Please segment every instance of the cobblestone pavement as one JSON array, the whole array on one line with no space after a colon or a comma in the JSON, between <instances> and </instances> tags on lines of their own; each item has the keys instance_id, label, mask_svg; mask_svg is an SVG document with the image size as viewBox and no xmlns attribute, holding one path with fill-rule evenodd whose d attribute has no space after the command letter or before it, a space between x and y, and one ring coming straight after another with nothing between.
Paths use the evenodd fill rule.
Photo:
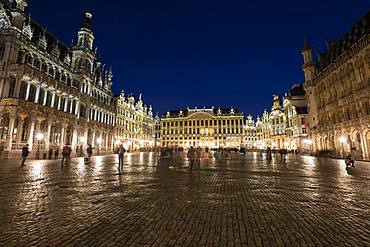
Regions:
<instances>
[{"instance_id":1,"label":"cobblestone pavement","mask_svg":"<svg viewBox=\"0 0 370 247\"><path fill-rule=\"evenodd\" d=\"M117 172L117 156L94 157L92 164L84 164L81 158L74 160L70 166L61 168L58 161L30 161L25 168L15 163L0 163L0 246L7 246L370 246L370 163L358 163L356 168L346 169L342 160L321 160L311 157L290 156L286 162L278 160L267 162L258 154L250 152L245 159L236 157L228 161L202 160L201 166L192 171L186 170L187 162L180 160L163 160L159 162L153 153L135 153L126 155L123 171Z\"/></svg>"}]
</instances>

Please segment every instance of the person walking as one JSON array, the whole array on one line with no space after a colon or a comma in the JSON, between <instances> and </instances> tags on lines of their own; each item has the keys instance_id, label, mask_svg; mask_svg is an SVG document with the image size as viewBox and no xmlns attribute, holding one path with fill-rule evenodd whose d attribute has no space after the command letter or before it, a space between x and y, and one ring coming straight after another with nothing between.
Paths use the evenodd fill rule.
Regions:
<instances>
[{"instance_id":1,"label":"person walking","mask_svg":"<svg viewBox=\"0 0 370 247\"><path fill-rule=\"evenodd\" d=\"M196 150L192 147L194 146L191 146L188 151L187 154L187 156L189 160L189 166L190 170L192 170L196 159L197 153L196 155Z\"/></svg>"},{"instance_id":2,"label":"person walking","mask_svg":"<svg viewBox=\"0 0 370 247\"><path fill-rule=\"evenodd\" d=\"M54 158L57 159L58 159L59 153L59 149L57 148L54 152Z\"/></svg>"},{"instance_id":3,"label":"person walking","mask_svg":"<svg viewBox=\"0 0 370 247\"><path fill-rule=\"evenodd\" d=\"M72 151L71 146L70 148L68 144L67 143L63 149L62 154L63 156L61 164L63 166L65 160L66 165L69 165L70 163L70 156Z\"/></svg>"},{"instance_id":4,"label":"person walking","mask_svg":"<svg viewBox=\"0 0 370 247\"><path fill-rule=\"evenodd\" d=\"M122 144L121 144L117 151L118 156L119 160L119 164L118 169L119 171L123 166L124 155L126 151L126 150L123 146Z\"/></svg>"},{"instance_id":5,"label":"person walking","mask_svg":"<svg viewBox=\"0 0 370 247\"><path fill-rule=\"evenodd\" d=\"M25 162L29 154L29 146L28 144L22 147L22 159L21 166L25 166Z\"/></svg>"},{"instance_id":6,"label":"person walking","mask_svg":"<svg viewBox=\"0 0 370 247\"><path fill-rule=\"evenodd\" d=\"M91 158L93 154L93 148L90 143L89 145L88 143L88 146L86 150L87 156L87 162L90 162L91 160Z\"/></svg>"},{"instance_id":7,"label":"person walking","mask_svg":"<svg viewBox=\"0 0 370 247\"><path fill-rule=\"evenodd\" d=\"M48 154L48 159L51 160L53 155L53 153L54 153L52 148L50 148Z\"/></svg>"}]
</instances>

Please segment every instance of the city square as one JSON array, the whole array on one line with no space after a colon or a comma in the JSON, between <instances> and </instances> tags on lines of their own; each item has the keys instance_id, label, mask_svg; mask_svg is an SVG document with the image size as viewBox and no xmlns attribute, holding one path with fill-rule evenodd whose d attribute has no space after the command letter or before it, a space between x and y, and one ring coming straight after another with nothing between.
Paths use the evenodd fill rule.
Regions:
<instances>
[{"instance_id":1,"label":"city square","mask_svg":"<svg viewBox=\"0 0 370 247\"><path fill-rule=\"evenodd\" d=\"M347 1L327 0L298 1L180 0L95 1L87 0L0 0L0 246L288 246L370 246L370 6L368 0Z\"/></svg>"},{"instance_id":2,"label":"city square","mask_svg":"<svg viewBox=\"0 0 370 247\"><path fill-rule=\"evenodd\" d=\"M370 168L368 163L357 162L356 168L346 168L343 160L324 159L305 156L288 155L287 160L283 161L277 156L271 161L266 161L265 154L249 153L244 157L237 154L226 160L216 160L212 157L202 158L200 165L189 171L187 160L180 157L171 159L157 159L156 153L127 153L123 169L119 173L117 157L112 155L94 157L91 164L85 164L81 158L73 159L70 165L61 167L60 161L31 161L23 168L12 162L0 162L1 195L0 214L0 245L5 246L191 246L368 246L370 239L370 220L369 216L370 200L368 191L370 184Z\"/></svg>"}]
</instances>

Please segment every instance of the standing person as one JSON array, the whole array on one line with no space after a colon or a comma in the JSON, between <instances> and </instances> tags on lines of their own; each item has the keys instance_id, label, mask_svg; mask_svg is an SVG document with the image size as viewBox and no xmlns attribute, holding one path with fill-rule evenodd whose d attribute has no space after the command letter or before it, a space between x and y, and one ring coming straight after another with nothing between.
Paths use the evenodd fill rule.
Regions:
<instances>
[{"instance_id":1,"label":"standing person","mask_svg":"<svg viewBox=\"0 0 370 247\"><path fill-rule=\"evenodd\" d=\"M54 152L54 158L57 159L58 159L59 153L59 149L57 148Z\"/></svg>"},{"instance_id":2,"label":"standing person","mask_svg":"<svg viewBox=\"0 0 370 247\"><path fill-rule=\"evenodd\" d=\"M61 165L63 166L65 160L66 165L69 165L70 161L70 156L72 151L71 147L69 147L68 143L63 149L62 154L63 156Z\"/></svg>"},{"instance_id":3,"label":"standing person","mask_svg":"<svg viewBox=\"0 0 370 247\"><path fill-rule=\"evenodd\" d=\"M93 154L93 149L91 145L92 144L88 144L88 146L86 150L87 156L87 161L90 162L91 160L91 158Z\"/></svg>"},{"instance_id":4,"label":"standing person","mask_svg":"<svg viewBox=\"0 0 370 247\"><path fill-rule=\"evenodd\" d=\"M200 147L199 146L196 150L196 158L197 162L199 165L200 167L200 163L202 152L202 151Z\"/></svg>"},{"instance_id":5,"label":"standing person","mask_svg":"<svg viewBox=\"0 0 370 247\"><path fill-rule=\"evenodd\" d=\"M190 163L189 167L191 171L192 170L196 159L196 150L192 147L194 146L191 146L187 153L187 156L189 160L189 165Z\"/></svg>"},{"instance_id":6,"label":"standing person","mask_svg":"<svg viewBox=\"0 0 370 247\"><path fill-rule=\"evenodd\" d=\"M283 160L283 149L279 149L280 159Z\"/></svg>"},{"instance_id":7,"label":"standing person","mask_svg":"<svg viewBox=\"0 0 370 247\"><path fill-rule=\"evenodd\" d=\"M54 149L50 148L48 154L48 159L51 160L53 155L53 150Z\"/></svg>"},{"instance_id":8,"label":"standing person","mask_svg":"<svg viewBox=\"0 0 370 247\"><path fill-rule=\"evenodd\" d=\"M270 147L267 147L266 155L266 159L269 161L272 160L272 152Z\"/></svg>"},{"instance_id":9,"label":"standing person","mask_svg":"<svg viewBox=\"0 0 370 247\"><path fill-rule=\"evenodd\" d=\"M29 154L29 146L28 144L22 147L22 159L21 166L25 166L25 162Z\"/></svg>"},{"instance_id":10,"label":"standing person","mask_svg":"<svg viewBox=\"0 0 370 247\"><path fill-rule=\"evenodd\" d=\"M119 164L118 169L120 170L123 166L124 155L126 151L122 144L121 144L117 151L118 156L119 160Z\"/></svg>"}]
</instances>

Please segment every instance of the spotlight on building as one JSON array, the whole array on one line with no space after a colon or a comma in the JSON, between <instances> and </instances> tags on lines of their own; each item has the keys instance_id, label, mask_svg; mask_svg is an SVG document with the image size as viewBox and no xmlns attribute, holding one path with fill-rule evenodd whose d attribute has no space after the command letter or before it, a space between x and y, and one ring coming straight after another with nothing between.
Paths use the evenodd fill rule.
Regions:
<instances>
[{"instance_id":1,"label":"spotlight on building","mask_svg":"<svg viewBox=\"0 0 370 247\"><path fill-rule=\"evenodd\" d=\"M79 142L81 143L85 143L86 139L85 138L81 136L80 138L79 136Z\"/></svg>"},{"instance_id":2,"label":"spotlight on building","mask_svg":"<svg viewBox=\"0 0 370 247\"><path fill-rule=\"evenodd\" d=\"M102 139L100 138L99 138L96 140L97 144L101 145L100 144L102 143Z\"/></svg>"},{"instance_id":3,"label":"spotlight on building","mask_svg":"<svg viewBox=\"0 0 370 247\"><path fill-rule=\"evenodd\" d=\"M342 136L338 138L339 142L342 143L342 144L347 142L347 138L343 136Z\"/></svg>"},{"instance_id":4,"label":"spotlight on building","mask_svg":"<svg viewBox=\"0 0 370 247\"><path fill-rule=\"evenodd\" d=\"M45 135L42 133L38 133L36 136L37 141L42 141L44 139Z\"/></svg>"}]
</instances>

